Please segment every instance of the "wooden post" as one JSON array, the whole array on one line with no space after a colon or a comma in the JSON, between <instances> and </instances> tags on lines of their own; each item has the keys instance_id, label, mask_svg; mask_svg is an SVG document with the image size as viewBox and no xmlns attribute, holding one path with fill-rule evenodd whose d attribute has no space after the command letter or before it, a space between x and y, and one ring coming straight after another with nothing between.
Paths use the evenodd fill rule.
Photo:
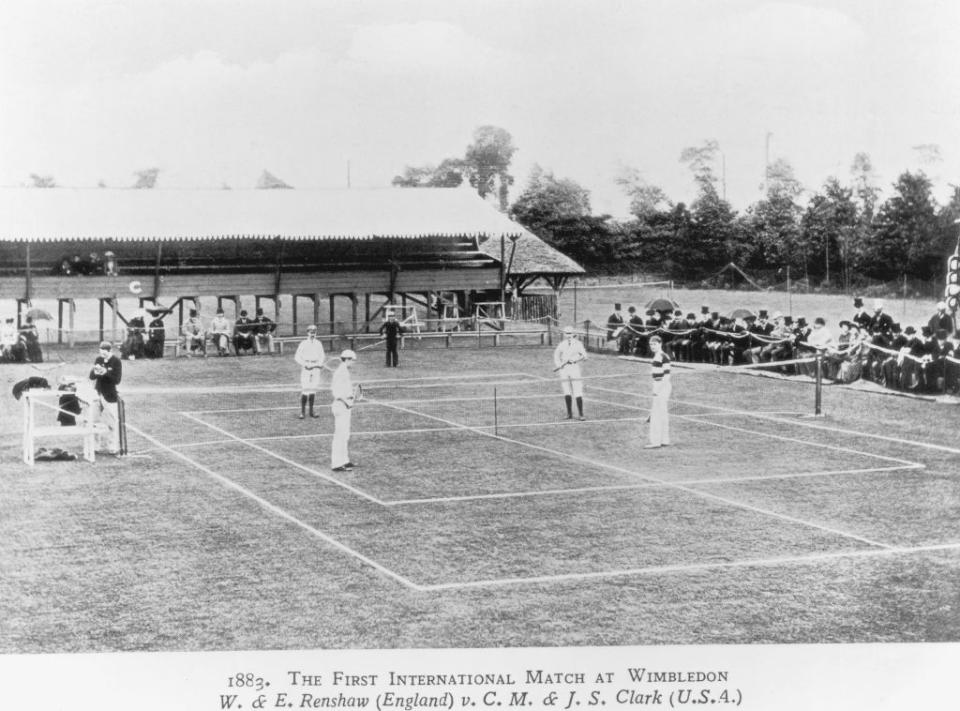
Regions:
<instances>
[{"instance_id":1,"label":"wooden post","mask_svg":"<svg viewBox=\"0 0 960 711\"><path fill-rule=\"evenodd\" d=\"M369 333L369 323L371 316L370 310L371 306L371 294L368 292L364 294L365 306L365 318L364 331Z\"/></svg>"},{"instance_id":2,"label":"wooden post","mask_svg":"<svg viewBox=\"0 0 960 711\"><path fill-rule=\"evenodd\" d=\"M31 300L32 285L31 278L31 255L30 244L28 241L25 245L25 265L26 269L25 278L25 298L28 305L30 304Z\"/></svg>"},{"instance_id":3,"label":"wooden post","mask_svg":"<svg viewBox=\"0 0 960 711\"><path fill-rule=\"evenodd\" d=\"M99 305L99 341L104 341L104 298L98 299Z\"/></svg>"},{"instance_id":4,"label":"wooden post","mask_svg":"<svg viewBox=\"0 0 960 711\"><path fill-rule=\"evenodd\" d=\"M58 300L57 329L57 344L63 344L63 320L64 300L60 297Z\"/></svg>"}]
</instances>

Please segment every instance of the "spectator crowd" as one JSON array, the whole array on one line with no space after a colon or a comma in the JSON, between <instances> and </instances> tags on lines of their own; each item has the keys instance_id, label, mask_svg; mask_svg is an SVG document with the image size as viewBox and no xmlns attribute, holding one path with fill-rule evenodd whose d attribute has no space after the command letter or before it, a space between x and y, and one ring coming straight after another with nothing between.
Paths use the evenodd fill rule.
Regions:
<instances>
[{"instance_id":1,"label":"spectator crowd","mask_svg":"<svg viewBox=\"0 0 960 711\"><path fill-rule=\"evenodd\" d=\"M779 370L786 374L815 375L815 356L820 355L823 378L844 384L864 379L894 390L932 394L960 394L960 359L955 322L944 301L936 304L936 311L925 324L902 327L885 310L881 299L874 302L868 311L861 297L853 301L854 314L836 324L836 333L821 316L808 323L807 319L761 309L754 313L744 308L722 315L704 304L699 314L685 313L671 305L669 309L647 309L643 316L631 305L625 314L617 303L607 322L607 340L615 343L619 353L650 357L649 339L654 335L661 337L663 349L675 360L730 365L780 363Z\"/></svg>"},{"instance_id":2,"label":"spectator crowd","mask_svg":"<svg viewBox=\"0 0 960 711\"><path fill-rule=\"evenodd\" d=\"M274 349L274 334L278 325L269 316L265 315L262 308L257 308L255 318L250 318L247 310L241 310L236 320L231 321L225 317L223 309L217 309L216 314L209 323L205 323L196 309L191 309L187 320L183 323L177 336L181 350L189 357L196 356L206 357L209 349L219 357L231 355L231 346L235 355L272 353ZM121 347L121 354L124 359L149 358L163 358L167 332L163 319L171 312L166 309L141 310L128 319L126 337Z\"/></svg>"}]
</instances>

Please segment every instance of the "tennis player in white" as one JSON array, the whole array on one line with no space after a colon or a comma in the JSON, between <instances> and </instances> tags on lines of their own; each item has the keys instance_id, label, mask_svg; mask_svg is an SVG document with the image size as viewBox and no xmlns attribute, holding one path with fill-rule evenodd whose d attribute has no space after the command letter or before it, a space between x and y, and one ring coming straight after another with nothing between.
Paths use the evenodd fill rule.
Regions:
<instances>
[{"instance_id":1,"label":"tennis player in white","mask_svg":"<svg viewBox=\"0 0 960 711\"><path fill-rule=\"evenodd\" d=\"M583 383L580 363L586 360L587 355L583 344L575 337L572 327L564 327L564 339L557 347L554 352L554 358L555 370L559 375L567 412L567 419L573 419L572 402L575 397L579 420L585 420L583 412Z\"/></svg>"},{"instance_id":2,"label":"tennis player in white","mask_svg":"<svg viewBox=\"0 0 960 711\"><path fill-rule=\"evenodd\" d=\"M331 382L331 392L333 399L331 407L335 422L331 448L331 466L333 471L339 472L352 470L356 465L350 461L349 452L349 441L351 425L351 412L355 399L354 389L350 372L350 368L357 358L354 351L348 349L343 351L340 356L341 362L334 372Z\"/></svg>"},{"instance_id":3,"label":"tennis player in white","mask_svg":"<svg viewBox=\"0 0 960 711\"><path fill-rule=\"evenodd\" d=\"M294 357L295 362L301 366L301 374L300 378L301 388L299 419L304 419L309 404L309 415L314 418L319 417L314 410L316 393L320 390L322 369L326 358L322 344L317 338L317 328L314 324L307 327L307 339L300 343Z\"/></svg>"},{"instance_id":4,"label":"tennis player in white","mask_svg":"<svg viewBox=\"0 0 960 711\"><path fill-rule=\"evenodd\" d=\"M649 419L649 443L644 447L650 449L670 445L669 421L668 405L671 392L671 357L663 350L660 336L653 335L649 341L649 346L652 353L651 371L653 384L651 409Z\"/></svg>"}]
</instances>

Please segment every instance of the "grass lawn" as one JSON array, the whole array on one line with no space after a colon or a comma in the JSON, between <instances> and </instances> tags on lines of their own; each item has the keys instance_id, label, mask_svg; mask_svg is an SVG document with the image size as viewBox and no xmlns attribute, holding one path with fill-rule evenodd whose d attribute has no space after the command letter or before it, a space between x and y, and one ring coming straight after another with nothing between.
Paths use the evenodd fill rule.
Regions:
<instances>
[{"instance_id":1,"label":"grass lawn","mask_svg":"<svg viewBox=\"0 0 960 711\"><path fill-rule=\"evenodd\" d=\"M607 355L591 355L586 367L586 422L566 422L548 347L427 348L410 338L398 369L384 369L380 350L363 352L355 373L370 396L354 409L351 452L361 468L337 475L328 468L332 421L324 394L317 419L298 420L298 371L291 356L124 361L130 456L87 462L39 462L31 468L20 462L21 409L9 394L12 383L29 375L87 374L93 350L61 351L62 364L41 373L27 365L4 366L0 488L0 652L162 651L339 648L960 641L960 453L952 405L836 387L824 389L824 418L814 418L810 381L767 379L705 369L675 370L671 425L675 447L644 451L649 367ZM605 319L614 296L608 292L578 303L579 318ZM721 300L699 295L679 298L685 309Z\"/></svg>"}]
</instances>

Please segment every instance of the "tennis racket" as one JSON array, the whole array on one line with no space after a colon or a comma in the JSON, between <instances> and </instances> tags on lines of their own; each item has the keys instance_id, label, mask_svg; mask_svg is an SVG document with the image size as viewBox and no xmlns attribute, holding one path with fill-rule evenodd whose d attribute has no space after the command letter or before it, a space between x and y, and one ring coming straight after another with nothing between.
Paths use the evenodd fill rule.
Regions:
<instances>
[{"instance_id":1,"label":"tennis racket","mask_svg":"<svg viewBox=\"0 0 960 711\"><path fill-rule=\"evenodd\" d=\"M360 402L364 400L364 389L362 384L356 384L353 388L354 402Z\"/></svg>"},{"instance_id":2,"label":"tennis racket","mask_svg":"<svg viewBox=\"0 0 960 711\"><path fill-rule=\"evenodd\" d=\"M553 372L557 372L566 366L583 362L584 358L581 358L574 361L567 361L559 366L553 369Z\"/></svg>"}]
</instances>

